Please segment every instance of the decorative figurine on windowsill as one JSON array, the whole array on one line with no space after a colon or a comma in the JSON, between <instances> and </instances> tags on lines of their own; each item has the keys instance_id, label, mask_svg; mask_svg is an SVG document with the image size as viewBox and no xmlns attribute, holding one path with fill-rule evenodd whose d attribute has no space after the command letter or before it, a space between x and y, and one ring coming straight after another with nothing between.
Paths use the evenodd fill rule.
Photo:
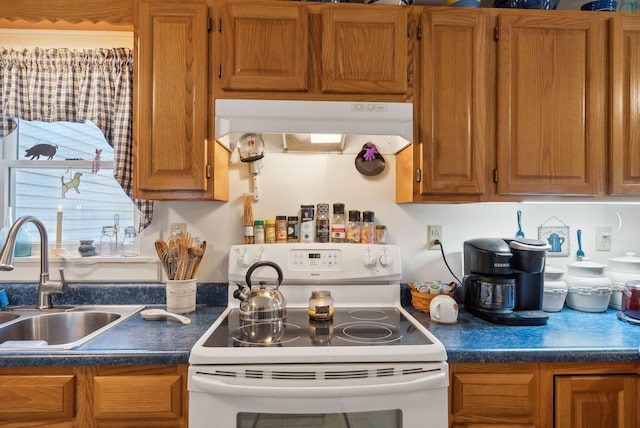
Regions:
<instances>
[{"instance_id":1,"label":"decorative figurine on windowsill","mask_svg":"<svg viewBox=\"0 0 640 428\"><path fill-rule=\"evenodd\" d=\"M38 144L26 150L26 157L31 157L30 161L31 160L38 159L42 156L46 156L48 160L52 160L57 151L58 145L42 144Z\"/></svg>"},{"instance_id":2,"label":"decorative figurine on windowsill","mask_svg":"<svg viewBox=\"0 0 640 428\"><path fill-rule=\"evenodd\" d=\"M101 156L102 150L100 149L96 149L95 152L96 154L94 160L93 158L92 167L92 171L90 171L94 174L97 174L101 167Z\"/></svg>"},{"instance_id":3,"label":"decorative figurine on windowsill","mask_svg":"<svg viewBox=\"0 0 640 428\"><path fill-rule=\"evenodd\" d=\"M67 193L70 189L74 189L79 195L79 190L80 178L83 174L80 172L76 172L74 175L73 179L68 182L65 183L64 178L64 176L61 176L62 188L62 197L65 198Z\"/></svg>"}]
</instances>

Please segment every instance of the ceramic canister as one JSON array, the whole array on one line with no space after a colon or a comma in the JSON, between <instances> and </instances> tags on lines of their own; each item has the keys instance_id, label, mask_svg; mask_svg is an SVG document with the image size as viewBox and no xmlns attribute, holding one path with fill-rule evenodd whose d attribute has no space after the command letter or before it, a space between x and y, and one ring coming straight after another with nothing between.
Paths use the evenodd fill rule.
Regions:
<instances>
[{"instance_id":1,"label":"ceramic canister","mask_svg":"<svg viewBox=\"0 0 640 428\"><path fill-rule=\"evenodd\" d=\"M544 289L542 310L546 312L558 312L563 309L567 293L567 284L562 279L565 271L563 269L550 265L545 266L544 279Z\"/></svg>"}]
</instances>

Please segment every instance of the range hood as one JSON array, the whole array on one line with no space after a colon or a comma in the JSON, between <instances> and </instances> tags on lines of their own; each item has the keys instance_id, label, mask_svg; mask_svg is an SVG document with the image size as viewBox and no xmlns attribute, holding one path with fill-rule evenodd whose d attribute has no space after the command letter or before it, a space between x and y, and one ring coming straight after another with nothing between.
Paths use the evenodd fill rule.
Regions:
<instances>
[{"instance_id":1,"label":"range hood","mask_svg":"<svg viewBox=\"0 0 640 428\"><path fill-rule=\"evenodd\" d=\"M413 104L407 103L309 101L217 99L215 103L215 120L216 140L230 151L234 151L238 140L246 133L262 134L266 152L278 152L359 153L364 144L370 141L374 143L381 154L395 154L410 144L413 139ZM338 134L337 142L319 144L311 143L312 137L318 134Z\"/></svg>"}]
</instances>

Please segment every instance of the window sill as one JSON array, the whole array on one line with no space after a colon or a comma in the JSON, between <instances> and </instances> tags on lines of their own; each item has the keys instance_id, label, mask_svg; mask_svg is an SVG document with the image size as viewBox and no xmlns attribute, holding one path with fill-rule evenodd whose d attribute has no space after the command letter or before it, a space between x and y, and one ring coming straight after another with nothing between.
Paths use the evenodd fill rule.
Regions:
<instances>
[{"instance_id":1,"label":"window sill","mask_svg":"<svg viewBox=\"0 0 640 428\"><path fill-rule=\"evenodd\" d=\"M49 273L54 281L59 279L58 268L63 267L66 280L70 282L84 281L89 282L162 282L162 269L158 257L102 257L98 256L84 257L74 255L69 257L49 257ZM37 254L29 257L14 257L14 270L0 273L0 282L38 282L40 271L40 258Z\"/></svg>"}]
</instances>

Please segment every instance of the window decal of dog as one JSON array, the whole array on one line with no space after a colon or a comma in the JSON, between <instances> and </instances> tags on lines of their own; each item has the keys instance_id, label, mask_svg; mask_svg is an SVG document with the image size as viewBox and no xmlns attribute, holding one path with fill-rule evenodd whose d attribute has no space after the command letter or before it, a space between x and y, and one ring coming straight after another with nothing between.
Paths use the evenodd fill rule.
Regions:
<instances>
[{"instance_id":1,"label":"window decal of dog","mask_svg":"<svg viewBox=\"0 0 640 428\"><path fill-rule=\"evenodd\" d=\"M80 178L83 174L80 172L76 172L73 179L66 183L64 181L64 176L61 176L62 188L62 197L65 198L67 193L70 189L74 189L79 195L79 190Z\"/></svg>"}]
</instances>

